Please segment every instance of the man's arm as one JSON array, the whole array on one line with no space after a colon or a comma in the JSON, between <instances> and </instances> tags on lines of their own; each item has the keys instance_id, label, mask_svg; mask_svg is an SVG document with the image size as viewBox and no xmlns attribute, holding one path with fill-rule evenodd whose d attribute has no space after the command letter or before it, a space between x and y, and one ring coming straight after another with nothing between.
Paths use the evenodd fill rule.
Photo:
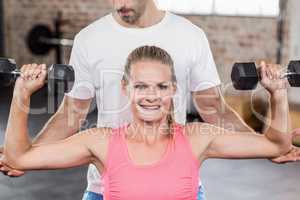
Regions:
<instances>
[{"instance_id":1,"label":"man's arm","mask_svg":"<svg viewBox=\"0 0 300 200\"><path fill-rule=\"evenodd\" d=\"M221 93L219 87L212 87L214 88L207 89L202 91L192 92L192 95L196 109L199 114L205 122L227 129L233 129L239 132L253 132L253 129L249 127L237 113L225 102L224 98Z\"/></svg>"},{"instance_id":2,"label":"man's arm","mask_svg":"<svg viewBox=\"0 0 300 200\"><path fill-rule=\"evenodd\" d=\"M78 131L82 123L86 118L92 99L94 96L94 91L91 73L93 73L88 70L90 65L88 61L87 51L88 47L85 46L84 38L77 36L74 39L74 43L71 54L70 61L70 65L73 66L75 73L75 81L72 90L65 96L61 105L58 110L54 115L48 122L41 131L35 139L33 143L42 143L56 141L64 139L72 135ZM57 135L56 130L62 131ZM87 100L80 100L85 99Z\"/></svg>"},{"instance_id":3,"label":"man's arm","mask_svg":"<svg viewBox=\"0 0 300 200\"><path fill-rule=\"evenodd\" d=\"M61 140L71 136L77 132L82 124L82 123L86 118L92 99L84 100L76 99L69 97L66 95L63 100L57 112L52 116L39 133L33 142L34 144L45 143L53 142ZM61 130L58 134L57 130Z\"/></svg>"}]
</instances>

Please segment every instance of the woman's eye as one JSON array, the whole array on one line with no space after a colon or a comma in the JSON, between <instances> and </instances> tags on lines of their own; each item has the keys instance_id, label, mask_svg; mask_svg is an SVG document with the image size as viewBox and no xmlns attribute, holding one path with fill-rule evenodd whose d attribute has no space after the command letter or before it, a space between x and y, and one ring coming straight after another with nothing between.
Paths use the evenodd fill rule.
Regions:
<instances>
[{"instance_id":1,"label":"woman's eye","mask_svg":"<svg viewBox=\"0 0 300 200\"><path fill-rule=\"evenodd\" d=\"M135 85L134 88L137 89L146 89L148 87L145 85Z\"/></svg>"},{"instance_id":2,"label":"woman's eye","mask_svg":"<svg viewBox=\"0 0 300 200\"><path fill-rule=\"evenodd\" d=\"M166 85L159 85L159 89L164 90L168 89L168 86Z\"/></svg>"}]
</instances>

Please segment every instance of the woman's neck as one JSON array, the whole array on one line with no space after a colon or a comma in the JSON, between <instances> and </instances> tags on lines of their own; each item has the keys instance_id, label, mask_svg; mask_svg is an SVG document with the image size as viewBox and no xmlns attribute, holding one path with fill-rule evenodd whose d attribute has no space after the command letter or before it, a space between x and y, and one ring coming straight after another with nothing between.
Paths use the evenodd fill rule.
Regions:
<instances>
[{"instance_id":1,"label":"woman's neck","mask_svg":"<svg viewBox=\"0 0 300 200\"><path fill-rule=\"evenodd\" d=\"M153 144L161 139L163 139L167 137L169 137L170 134L168 125L166 120L162 121L164 122L138 122L134 121L128 126L127 133L127 138L133 140L141 142L144 142L148 144Z\"/></svg>"}]
</instances>

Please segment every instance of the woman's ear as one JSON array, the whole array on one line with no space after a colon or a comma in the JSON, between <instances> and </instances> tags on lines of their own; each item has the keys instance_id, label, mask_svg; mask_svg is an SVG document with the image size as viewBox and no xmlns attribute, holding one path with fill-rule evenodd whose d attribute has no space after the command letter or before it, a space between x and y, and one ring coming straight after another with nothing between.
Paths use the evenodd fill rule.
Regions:
<instances>
[{"instance_id":1,"label":"woman's ear","mask_svg":"<svg viewBox=\"0 0 300 200\"><path fill-rule=\"evenodd\" d=\"M123 80L121 81L121 85L122 89L121 87L122 93L123 95L128 96L129 96L127 88L128 88L128 85L125 80Z\"/></svg>"},{"instance_id":2,"label":"woman's ear","mask_svg":"<svg viewBox=\"0 0 300 200\"><path fill-rule=\"evenodd\" d=\"M172 84L173 88L173 92L172 90L173 94L174 95L175 95L177 91L177 87L176 83L174 83Z\"/></svg>"}]
</instances>

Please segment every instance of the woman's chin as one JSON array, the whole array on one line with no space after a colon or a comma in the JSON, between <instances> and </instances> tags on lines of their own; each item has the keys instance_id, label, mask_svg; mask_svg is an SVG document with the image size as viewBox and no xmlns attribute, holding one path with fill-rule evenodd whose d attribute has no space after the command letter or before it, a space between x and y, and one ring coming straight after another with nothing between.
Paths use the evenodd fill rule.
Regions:
<instances>
[{"instance_id":1,"label":"woman's chin","mask_svg":"<svg viewBox=\"0 0 300 200\"><path fill-rule=\"evenodd\" d=\"M158 115L140 115L139 118L139 120L144 122L147 123L154 123L162 121L163 117L164 116Z\"/></svg>"}]
</instances>

